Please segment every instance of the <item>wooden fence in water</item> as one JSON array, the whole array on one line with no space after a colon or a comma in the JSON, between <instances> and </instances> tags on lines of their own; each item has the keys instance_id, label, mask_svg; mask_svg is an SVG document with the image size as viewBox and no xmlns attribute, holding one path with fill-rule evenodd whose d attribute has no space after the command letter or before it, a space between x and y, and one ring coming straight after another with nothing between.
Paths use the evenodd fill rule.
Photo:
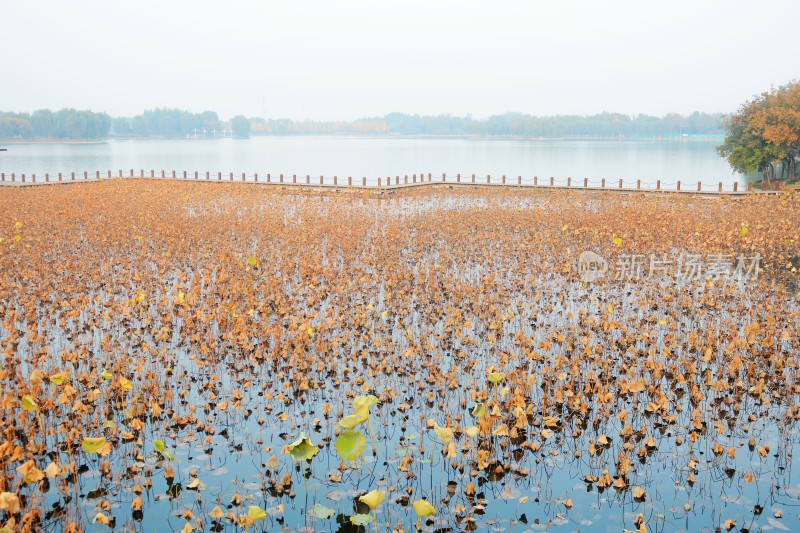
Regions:
<instances>
[{"instance_id":1,"label":"wooden fence in water","mask_svg":"<svg viewBox=\"0 0 800 533\"><path fill-rule=\"evenodd\" d=\"M727 188L720 182L713 185L684 181L669 183L658 180L651 182L615 180L596 180L568 178L564 179L515 176L508 179L506 175L494 178L490 175L478 179L474 173L469 176L425 173L399 176L378 177L369 181L366 177L354 180L352 176L340 179L337 175L327 179L323 176L271 174L221 172L151 171L129 169L128 173L117 171L49 174L41 176L11 173L0 173L0 186L25 186L67 183L82 183L113 179L145 179L205 182L241 182L266 185L315 187L329 189L345 188L387 191L411 187L434 186L486 186L555 189L616 191L631 192L635 191L727 195L737 195L758 192L774 193L781 191L768 190L765 185L755 190L751 182L741 189L737 181Z\"/></svg>"}]
</instances>

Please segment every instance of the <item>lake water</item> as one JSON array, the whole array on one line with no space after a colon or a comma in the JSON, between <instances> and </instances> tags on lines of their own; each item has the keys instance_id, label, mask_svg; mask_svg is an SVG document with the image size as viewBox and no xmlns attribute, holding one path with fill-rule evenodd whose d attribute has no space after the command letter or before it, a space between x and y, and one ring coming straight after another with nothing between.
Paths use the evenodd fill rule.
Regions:
<instances>
[{"instance_id":1,"label":"lake water","mask_svg":"<svg viewBox=\"0 0 800 533\"><path fill-rule=\"evenodd\" d=\"M661 180L663 187L673 186L680 179L686 188L700 181L710 186L722 182L727 188L745 178L735 173L715 150L720 141L679 140L649 141L505 140L328 137L257 137L246 140L232 139L200 140L115 140L94 144L31 144L5 145L8 151L0 153L0 171L6 173L45 174L119 171L144 170L166 171L212 173L259 174L338 177L342 180L351 175L357 181L366 176L369 183L376 183L378 177L419 174L477 176L483 180L488 173L497 178L505 174L512 180L521 175L525 180L554 178L563 182L570 176L577 185L587 178L598 186L604 177L608 186L617 186L619 178L632 185L639 178L644 186Z\"/></svg>"}]
</instances>

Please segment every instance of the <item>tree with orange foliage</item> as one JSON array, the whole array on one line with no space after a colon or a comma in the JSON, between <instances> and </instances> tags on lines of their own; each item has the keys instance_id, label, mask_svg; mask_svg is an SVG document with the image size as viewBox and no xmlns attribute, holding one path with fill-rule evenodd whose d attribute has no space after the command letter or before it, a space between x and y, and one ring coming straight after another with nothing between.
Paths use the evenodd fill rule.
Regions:
<instances>
[{"instance_id":1,"label":"tree with orange foliage","mask_svg":"<svg viewBox=\"0 0 800 533\"><path fill-rule=\"evenodd\" d=\"M780 179L792 179L796 177L796 165L800 152L800 83L795 81L775 89L765 92L742 105L738 112L727 118L726 123L727 134L724 142L718 149L719 154L727 158L732 167L737 171L744 173L759 171L767 182L777 178L777 168L780 164Z\"/></svg>"}]
</instances>

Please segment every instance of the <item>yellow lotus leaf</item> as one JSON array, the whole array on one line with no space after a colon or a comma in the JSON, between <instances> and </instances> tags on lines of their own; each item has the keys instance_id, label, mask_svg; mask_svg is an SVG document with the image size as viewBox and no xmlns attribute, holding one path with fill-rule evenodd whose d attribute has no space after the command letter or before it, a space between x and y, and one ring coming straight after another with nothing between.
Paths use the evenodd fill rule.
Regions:
<instances>
[{"instance_id":1,"label":"yellow lotus leaf","mask_svg":"<svg viewBox=\"0 0 800 533\"><path fill-rule=\"evenodd\" d=\"M111 519L107 516L101 512L98 512L95 516L92 521L92 523L99 523L103 525L109 526L111 523Z\"/></svg>"},{"instance_id":2,"label":"yellow lotus leaf","mask_svg":"<svg viewBox=\"0 0 800 533\"><path fill-rule=\"evenodd\" d=\"M742 223L741 226L741 235L742 237L747 236L747 235L749 232L749 228L746 224Z\"/></svg>"},{"instance_id":3,"label":"yellow lotus leaf","mask_svg":"<svg viewBox=\"0 0 800 533\"><path fill-rule=\"evenodd\" d=\"M113 375L109 372L107 370L103 370L103 371L101 374L102 379L107 380L111 380L113 377Z\"/></svg>"},{"instance_id":4,"label":"yellow lotus leaf","mask_svg":"<svg viewBox=\"0 0 800 533\"><path fill-rule=\"evenodd\" d=\"M337 423L337 427L345 429L351 430L368 419L368 412L365 408L361 411L344 417Z\"/></svg>"},{"instance_id":5,"label":"yellow lotus leaf","mask_svg":"<svg viewBox=\"0 0 800 533\"><path fill-rule=\"evenodd\" d=\"M350 430L344 432L337 437L335 443L335 447L340 456L347 461L355 461L363 452L367 438L360 432Z\"/></svg>"},{"instance_id":6,"label":"yellow lotus leaf","mask_svg":"<svg viewBox=\"0 0 800 533\"><path fill-rule=\"evenodd\" d=\"M37 385L42 383L43 379L43 375L41 371L37 369L33 371L32 370L29 380L32 385Z\"/></svg>"},{"instance_id":7,"label":"yellow lotus leaf","mask_svg":"<svg viewBox=\"0 0 800 533\"><path fill-rule=\"evenodd\" d=\"M488 374L488 380L492 383L496 384L504 380L506 376L505 373L496 372L492 372Z\"/></svg>"},{"instance_id":8,"label":"yellow lotus leaf","mask_svg":"<svg viewBox=\"0 0 800 533\"><path fill-rule=\"evenodd\" d=\"M224 514L220 506L218 505L214 507L214 508L209 514L210 517L216 520L218 520L224 516Z\"/></svg>"},{"instance_id":9,"label":"yellow lotus leaf","mask_svg":"<svg viewBox=\"0 0 800 533\"><path fill-rule=\"evenodd\" d=\"M18 230L22 228L23 227L23 223L20 221L16 221L15 224L15 228Z\"/></svg>"},{"instance_id":10,"label":"yellow lotus leaf","mask_svg":"<svg viewBox=\"0 0 800 533\"><path fill-rule=\"evenodd\" d=\"M618 237L615 237L612 242L616 246L620 246L622 243L622 238Z\"/></svg>"},{"instance_id":11,"label":"yellow lotus leaf","mask_svg":"<svg viewBox=\"0 0 800 533\"><path fill-rule=\"evenodd\" d=\"M38 405L31 395L24 395L21 399L21 405L22 409L29 412L38 410Z\"/></svg>"},{"instance_id":12,"label":"yellow lotus leaf","mask_svg":"<svg viewBox=\"0 0 800 533\"><path fill-rule=\"evenodd\" d=\"M51 461L44 471L48 478L53 478L57 477L60 473L60 468L55 462Z\"/></svg>"},{"instance_id":13,"label":"yellow lotus leaf","mask_svg":"<svg viewBox=\"0 0 800 533\"><path fill-rule=\"evenodd\" d=\"M82 443L82 449L88 453L98 453L102 447L106 444L106 439L103 437L84 437Z\"/></svg>"},{"instance_id":14,"label":"yellow lotus leaf","mask_svg":"<svg viewBox=\"0 0 800 533\"><path fill-rule=\"evenodd\" d=\"M383 502L386 496L386 492L378 490L372 490L366 494L359 497L359 501L366 504L372 509L374 509Z\"/></svg>"},{"instance_id":15,"label":"yellow lotus leaf","mask_svg":"<svg viewBox=\"0 0 800 533\"><path fill-rule=\"evenodd\" d=\"M63 384L64 381L67 377L67 372L60 372L49 376L49 381L54 384L59 386Z\"/></svg>"},{"instance_id":16,"label":"yellow lotus leaf","mask_svg":"<svg viewBox=\"0 0 800 533\"><path fill-rule=\"evenodd\" d=\"M250 256L249 258L248 256L247 262L249 266L256 266L258 262L257 258L254 256Z\"/></svg>"},{"instance_id":17,"label":"yellow lotus leaf","mask_svg":"<svg viewBox=\"0 0 800 533\"><path fill-rule=\"evenodd\" d=\"M425 500L417 500L411 503L416 513L419 517L430 516L435 516L436 512L435 508L428 502Z\"/></svg>"},{"instance_id":18,"label":"yellow lotus leaf","mask_svg":"<svg viewBox=\"0 0 800 533\"><path fill-rule=\"evenodd\" d=\"M470 438L474 438L479 434L480 428L477 426L468 426L464 428L464 433Z\"/></svg>"},{"instance_id":19,"label":"yellow lotus leaf","mask_svg":"<svg viewBox=\"0 0 800 533\"><path fill-rule=\"evenodd\" d=\"M365 527L372 522L374 522L377 520L370 514L364 514L358 513L350 516L350 521L353 525L358 526Z\"/></svg>"},{"instance_id":20,"label":"yellow lotus leaf","mask_svg":"<svg viewBox=\"0 0 800 533\"><path fill-rule=\"evenodd\" d=\"M133 385L131 381L124 377L120 377L119 380L119 384L120 388L124 391L128 391L132 390L133 386Z\"/></svg>"},{"instance_id":21,"label":"yellow lotus leaf","mask_svg":"<svg viewBox=\"0 0 800 533\"><path fill-rule=\"evenodd\" d=\"M248 511L247 515L250 519L254 521L258 521L266 519L267 515L265 511L258 506L254 506L252 505L248 507Z\"/></svg>"},{"instance_id":22,"label":"yellow lotus leaf","mask_svg":"<svg viewBox=\"0 0 800 533\"><path fill-rule=\"evenodd\" d=\"M175 299L174 303L178 305L183 305L185 302L185 294L183 291L179 291L176 298Z\"/></svg>"},{"instance_id":23,"label":"yellow lotus leaf","mask_svg":"<svg viewBox=\"0 0 800 533\"><path fill-rule=\"evenodd\" d=\"M33 460L28 460L27 462L20 466L15 469L22 476L24 483L35 483L43 479L45 475L42 471L37 468Z\"/></svg>"},{"instance_id":24,"label":"yellow lotus leaf","mask_svg":"<svg viewBox=\"0 0 800 533\"><path fill-rule=\"evenodd\" d=\"M288 445L289 453L295 461L301 461L311 459L319 451L318 447L311 443L311 441L306 437L304 433L301 433L299 439Z\"/></svg>"},{"instance_id":25,"label":"yellow lotus leaf","mask_svg":"<svg viewBox=\"0 0 800 533\"><path fill-rule=\"evenodd\" d=\"M144 502L141 496L136 496L131 502L131 509L135 511L141 511Z\"/></svg>"},{"instance_id":26,"label":"yellow lotus leaf","mask_svg":"<svg viewBox=\"0 0 800 533\"><path fill-rule=\"evenodd\" d=\"M21 235L15 235L13 239L16 242L20 242L21 240Z\"/></svg>"},{"instance_id":27,"label":"yellow lotus leaf","mask_svg":"<svg viewBox=\"0 0 800 533\"><path fill-rule=\"evenodd\" d=\"M136 302L137 302L141 303L145 301L146 297L146 293L142 290L138 290L135 297Z\"/></svg>"},{"instance_id":28,"label":"yellow lotus leaf","mask_svg":"<svg viewBox=\"0 0 800 533\"><path fill-rule=\"evenodd\" d=\"M372 406L377 405L380 401L376 396L372 395L363 395L355 398L353 404L354 410L358 412L359 411L364 408L368 409Z\"/></svg>"},{"instance_id":29,"label":"yellow lotus leaf","mask_svg":"<svg viewBox=\"0 0 800 533\"><path fill-rule=\"evenodd\" d=\"M12 515L20 512L21 508L19 498L16 493L6 492L2 492L0 495L0 510L5 511L8 515Z\"/></svg>"},{"instance_id":30,"label":"yellow lotus leaf","mask_svg":"<svg viewBox=\"0 0 800 533\"><path fill-rule=\"evenodd\" d=\"M486 408L484 404L480 402L476 402L475 406L471 412L471 415L475 418L479 418L483 416L486 412Z\"/></svg>"},{"instance_id":31,"label":"yellow lotus leaf","mask_svg":"<svg viewBox=\"0 0 800 533\"><path fill-rule=\"evenodd\" d=\"M445 445L449 444L452 440L454 436L454 431L450 428L440 426L434 422L434 431L437 436L444 446Z\"/></svg>"}]
</instances>

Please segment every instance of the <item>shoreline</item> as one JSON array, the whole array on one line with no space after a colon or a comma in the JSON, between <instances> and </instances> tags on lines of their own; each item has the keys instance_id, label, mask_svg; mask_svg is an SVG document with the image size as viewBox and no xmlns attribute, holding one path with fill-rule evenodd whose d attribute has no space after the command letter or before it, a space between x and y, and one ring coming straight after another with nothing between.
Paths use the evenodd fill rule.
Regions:
<instances>
[{"instance_id":1,"label":"shoreline","mask_svg":"<svg viewBox=\"0 0 800 533\"><path fill-rule=\"evenodd\" d=\"M712 136L683 137L673 136L657 136L637 137L615 136L604 137L588 136L539 137L505 135L488 136L474 135L424 135L404 134L390 135L341 134L293 133L291 134L255 134L245 139L232 139L237 140L246 140L267 138L326 139L365 139L388 140L453 140L476 141L574 142L584 141L603 142L719 142L723 138ZM102 144L112 141L200 141L211 142L225 140L232 138L212 138L202 139L179 137L111 137L101 140L38 139L0 139L0 145L93 145Z\"/></svg>"}]
</instances>

